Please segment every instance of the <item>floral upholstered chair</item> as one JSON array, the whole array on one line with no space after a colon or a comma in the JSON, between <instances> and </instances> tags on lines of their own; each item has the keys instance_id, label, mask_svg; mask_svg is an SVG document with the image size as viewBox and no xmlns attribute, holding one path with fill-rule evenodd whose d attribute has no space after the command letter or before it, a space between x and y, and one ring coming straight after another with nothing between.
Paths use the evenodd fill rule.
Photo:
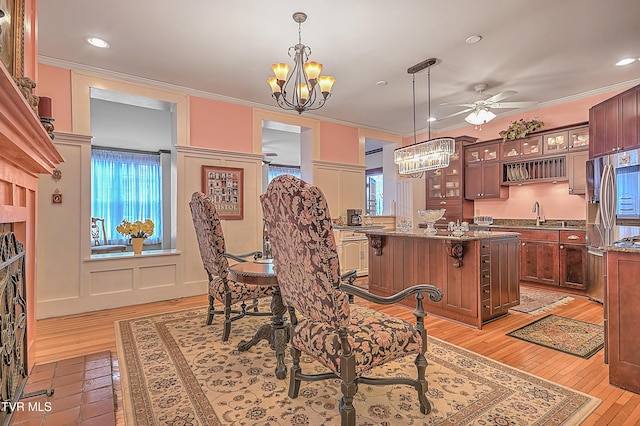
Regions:
<instances>
[{"instance_id":1,"label":"floral upholstered chair","mask_svg":"<svg viewBox=\"0 0 640 426\"><path fill-rule=\"evenodd\" d=\"M223 341L228 341L231 329L231 322L248 315L271 315L271 312L258 312L258 299L271 295L271 287L251 285L233 282L227 279L229 263L228 258L238 262L244 262L248 257L258 258L263 254L259 251L237 255L226 253L225 241L221 224L214 204L203 192L195 192L189 203L203 265L208 275L209 281L208 289L209 307L206 323L210 325L213 320L214 314L224 314ZM223 304L223 310L214 310L214 299ZM232 307L240 302L239 308ZM247 306L246 301L250 301L251 305Z\"/></svg>"},{"instance_id":2,"label":"floral upholstered chair","mask_svg":"<svg viewBox=\"0 0 640 426\"><path fill-rule=\"evenodd\" d=\"M290 175L282 175L273 179L261 199L264 217L267 222L276 272L284 304L289 307L292 362L290 373L289 397L294 398L298 396L301 382L337 378L342 381L342 396L340 407L342 425L355 425L356 415L353 401L359 383L374 384L409 384L417 390L421 413L429 413L431 408L426 396L428 386L425 378L427 335L424 325L423 292L433 301L439 301L442 296L440 290L431 285L423 284L408 288L395 295L386 298L371 294L350 284L341 283L339 262L329 209L325 197L319 188ZM395 317L347 303L349 294L380 304L393 304L410 295L416 295L415 326ZM372 368L408 355L414 355L418 378L413 379L405 377L381 378L365 376ZM307 353L330 371L322 374L303 374L300 365L301 352Z\"/></svg>"}]
</instances>

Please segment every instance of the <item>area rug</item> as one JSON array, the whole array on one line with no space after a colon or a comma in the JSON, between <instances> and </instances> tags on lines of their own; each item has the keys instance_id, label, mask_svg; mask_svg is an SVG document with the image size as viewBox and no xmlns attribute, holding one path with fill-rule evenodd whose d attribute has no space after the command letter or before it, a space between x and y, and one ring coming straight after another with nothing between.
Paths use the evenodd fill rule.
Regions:
<instances>
[{"instance_id":1,"label":"area rug","mask_svg":"<svg viewBox=\"0 0 640 426\"><path fill-rule=\"evenodd\" d=\"M532 343L587 359L604 347L604 326L550 314L527 325L509 333L507 335Z\"/></svg>"},{"instance_id":2,"label":"area rug","mask_svg":"<svg viewBox=\"0 0 640 426\"><path fill-rule=\"evenodd\" d=\"M533 315L539 315L552 309L558 306L566 304L573 300L575 298L559 293L536 291L524 287L520 287L520 304L510 309L514 311L521 312Z\"/></svg>"},{"instance_id":3,"label":"area rug","mask_svg":"<svg viewBox=\"0 0 640 426\"><path fill-rule=\"evenodd\" d=\"M274 353L264 340L246 352L239 352L236 348L239 341L250 337L265 318L247 317L233 323L231 337L228 342L222 342L219 324L204 326L206 311L205 307L120 321L116 323L117 346L126 424L139 426L158 425L339 425L338 403L341 395L339 381L333 380L302 384L299 397L292 400L287 396L289 380L278 380L274 373L275 364ZM459 425L482 424L529 425L578 424L600 404L601 400L539 378L434 338L429 338L427 379L429 383L428 397L433 407L429 415L421 415L415 390L408 386L373 386L361 384L355 398L358 425ZM413 358L396 361L376 370L377 374L400 374L415 377ZM301 361L303 371L322 371L322 367L304 355ZM287 353L286 364L291 367L291 359Z\"/></svg>"}]
</instances>

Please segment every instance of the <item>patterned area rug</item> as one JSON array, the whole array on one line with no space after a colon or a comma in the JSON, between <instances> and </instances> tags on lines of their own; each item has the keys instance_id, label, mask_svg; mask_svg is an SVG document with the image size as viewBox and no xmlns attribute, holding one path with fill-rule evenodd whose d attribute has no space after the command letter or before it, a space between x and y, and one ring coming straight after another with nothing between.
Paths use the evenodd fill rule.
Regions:
<instances>
[{"instance_id":1,"label":"patterned area rug","mask_svg":"<svg viewBox=\"0 0 640 426\"><path fill-rule=\"evenodd\" d=\"M514 311L521 312L533 315L538 315L548 311L558 306L566 304L575 299L564 294L531 290L525 287L520 287L520 304L510 309Z\"/></svg>"},{"instance_id":2,"label":"patterned area rug","mask_svg":"<svg viewBox=\"0 0 640 426\"><path fill-rule=\"evenodd\" d=\"M250 337L265 318L250 317L234 322L230 340L222 343L218 318L211 327L204 326L206 308L200 308L115 322L126 424L139 426L154 425L339 425L338 403L340 395L339 382L334 380L302 384L299 397L293 400L287 396L289 379L279 380L274 376L275 355L264 340L245 353L235 349L239 341ZM539 378L431 337L429 343L427 376L429 383L428 397L433 407L431 414L421 415L414 389L407 386L380 386L360 385L355 402L358 425L457 425L484 424L525 425L578 424L602 402L598 399ZM415 376L413 358L394 362L376 372L380 374L394 373ZM320 366L304 356L301 361L303 371L322 371ZM287 351L286 365L290 367L291 361Z\"/></svg>"},{"instance_id":3,"label":"patterned area rug","mask_svg":"<svg viewBox=\"0 0 640 426\"><path fill-rule=\"evenodd\" d=\"M548 315L523 327L507 334L507 335L546 347L587 359L604 347L604 327L599 325L564 317L555 315Z\"/></svg>"}]
</instances>

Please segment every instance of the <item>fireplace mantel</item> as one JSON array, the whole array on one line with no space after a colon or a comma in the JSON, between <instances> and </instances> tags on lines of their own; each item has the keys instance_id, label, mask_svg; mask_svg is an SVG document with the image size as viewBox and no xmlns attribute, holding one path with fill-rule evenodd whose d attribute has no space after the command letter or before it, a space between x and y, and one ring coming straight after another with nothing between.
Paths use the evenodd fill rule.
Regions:
<instances>
[{"instance_id":1,"label":"fireplace mantel","mask_svg":"<svg viewBox=\"0 0 640 426\"><path fill-rule=\"evenodd\" d=\"M48 134L14 82L4 65L0 64L0 224L9 224L16 237L24 246L27 330L27 367L29 371L35 360L32 356L35 339L35 298L36 278L35 274L36 230L36 215L38 179L41 174L50 174L64 160L56 148Z\"/></svg>"},{"instance_id":2,"label":"fireplace mantel","mask_svg":"<svg viewBox=\"0 0 640 426\"><path fill-rule=\"evenodd\" d=\"M34 174L51 173L55 166L64 161L56 149L53 143L34 112L28 104L4 66L0 66L0 155L3 161L7 161L27 173Z\"/></svg>"}]
</instances>

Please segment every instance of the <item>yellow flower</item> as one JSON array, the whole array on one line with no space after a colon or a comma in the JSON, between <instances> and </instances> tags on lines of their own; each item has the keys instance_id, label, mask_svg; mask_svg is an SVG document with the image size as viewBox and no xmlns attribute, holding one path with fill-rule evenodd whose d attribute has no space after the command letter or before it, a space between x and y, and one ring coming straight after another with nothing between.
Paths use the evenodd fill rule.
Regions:
<instances>
[{"instance_id":1,"label":"yellow flower","mask_svg":"<svg viewBox=\"0 0 640 426\"><path fill-rule=\"evenodd\" d=\"M146 238L153 235L155 227L153 221L146 219L144 223L140 221L130 222L124 219L116 228L117 232L126 237L137 238Z\"/></svg>"}]
</instances>

